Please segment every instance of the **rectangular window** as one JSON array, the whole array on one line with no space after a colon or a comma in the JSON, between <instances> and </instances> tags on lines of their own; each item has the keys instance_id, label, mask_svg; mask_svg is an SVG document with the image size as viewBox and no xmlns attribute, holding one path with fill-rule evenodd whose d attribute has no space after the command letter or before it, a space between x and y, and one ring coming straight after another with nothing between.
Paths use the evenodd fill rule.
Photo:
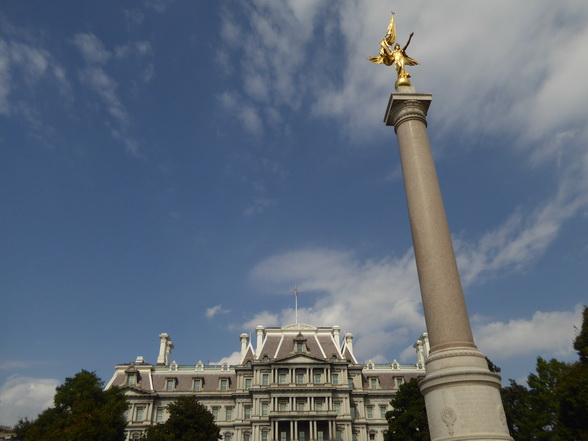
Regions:
<instances>
[{"instance_id":1,"label":"rectangular window","mask_svg":"<svg viewBox=\"0 0 588 441\"><path fill-rule=\"evenodd\" d=\"M269 408L269 403L263 401L261 410L262 416L268 416Z\"/></svg>"},{"instance_id":2,"label":"rectangular window","mask_svg":"<svg viewBox=\"0 0 588 441\"><path fill-rule=\"evenodd\" d=\"M268 441L268 433L267 431L263 431L262 433L261 431L261 441Z\"/></svg>"},{"instance_id":3,"label":"rectangular window","mask_svg":"<svg viewBox=\"0 0 588 441\"><path fill-rule=\"evenodd\" d=\"M286 374L284 373L280 373L279 376L279 380L280 384L286 384Z\"/></svg>"},{"instance_id":4,"label":"rectangular window","mask_svg":"<svg viewBox=\"0 0 588 441\"><path fill-rule=\"evenodd\" d=\"M314 383L317 384L321 383L321 374L319 373L315 373L314 376Z\"/></svg>"},{"instance_id":5,"label":"rectangular window","mask_svg":"<svg viewBox=\"0 0 588 441\"><path fill-rule=\"evenodd\" d=\"M223 438L224 441L231 441L232 437L230 433L226 433Z\"/></svg>"},{"instance_id":6,"label":"rectangular window","mask_svg":"<svg viewBox=\"0 0 588 441\"><path fill-rule=\"evenodd\" d=\"M396 386L397 388L401 386L404 382L404 381L402 377L397 377L396 380Z\"/></svg>"},{"instance_id":7,"label":"rectangular window","mask_svg":"<svg viewBox=\"0 0 588 441\"><path fill-rule=\"evenodd\" d=\"M351 388L353 388L354 384L353 386L353 379L352 377L348 377L348 386Z\"/></svg>"},{"instance_id":8,"label":"rectangular window","mask_svg":"<svg viewBox=\"0 0 588 441\"><path fill-rule=\"evenodd\" d=\"M335 373L333 373L332 376L332 384L334 385L338 385L339 383L339 375Z\"/></svg>"},{"instance_id":9,"label":"rectangular window","mask_svg":"<svg viewBox=\"0 0 588 441\"><path fill-rule=\"evenodd\" d=\"M144 415L145 407L141 406L136 408L135 417L135 421L140 422L144 421Z\"/></svg>"},{"instance_id":10,"label":"rectangular window","mask_svg":"<svg viewBox=\"0 0 588 441\"><path fill-rule=\"evenodd\" d=\"M315 400L315 410L318 411L322 411L323 409L323 401L321 400Z\"/></svg>"},{"instance_id":11,"label":"rectangular window","mask_svg":"<svg viewBox=\"0 0 588 441\"><path fill-rule=\"evenodd\" d=\"M250 378L246 378L248 379L245 379L245 389L248 390L251 388L252 380Z\"/></svg>"},{"instance_id":12,"label":"rectangular window","mask_svg":"<svg viewBox=\"0 0 588 441\"><path fill-rule=\"evenodd\" d=\"M162 407L156 409L156 421L157 423L161 423L163 422L164 412L164 408L160 408Z\"/></svg>"},{"instance_id":13,"label":"rectangular window","mask_svg":"<svg viewBox=\"0 0 588 441\"><path fill-rule=\"evenodd\" d=\"M369 435L370 439L370 441L375 441L375 435L374 433L370 433Z\"/></svg>"},{"instance_id":14,"label":"rectangular window","mask_svg":"<svg viewBox=\"0 0 588 441\"><path fill-rule=\"evenodd\" d=\"M303 343L297 343L297 352L303 352L303 348L304 349Z\"/></svg>"},{"instance_id":15,"label":"rectangular window","mask_svg":"<svg viewBox=\"0 0 588 441\"><path fill-rule=\"evenodd\" d=\"M286 411L287 409L287 402L285 401L280 401L279 404L279 410L282 411Z\"/></svg>"},{"instance_id":16,"label":"rectangular window","mask_svg":"<svg viewBox=\"0 0 588 441\"><path fill-rule=\"evenodd\" d=\"M233 408L231 407L227 407L226 410L226 420L228 421L232 421L233 419Z\"/></svg>"},{"instance_id":17,"label":"rectangular window","mask_svg":"<svg viewBox=\"0 0 588 441\"><path fill-rule=\"evenodd\" d=\"M264 385L268 385L269 383L269 374L262 374L262 384Z\"/></svg>"},{"instance_id":18,"label":"rectangular window","mask_svg":"<svg viewBox=\"0 0 588 441\"><path fill-rule=\"evenodd\" d=\"M299 431L299 436L298 441L305 441L305 432L303 431Z\"/></svg>"},{"instance_id":19,"label":"rectangular window","mask_svg":"<svg viewBox=\"0 0 588 441\"><path fill-rule=\"evenodd\" d=\"M296 378L297 380L297 384L303 384L304 382L304 374L302 373L298 373Z\"/></svg>"},{"instance_id":20,"label":"rectangular window","mask_svg":"<svg viewBox=\"0 0 588 441\"><path fill-rule=\"evenodd\" d=\"M352 441L357 441L357 435L354 431L352 434Z\"/></svg>"},{"instance_id":21,"label":"rectangular window","mask_svg":"<svg viewBox=\"0 0 588 441\"><path fill-rule=\"evenodd\" d=\"M305 401L301 399L297 399L296 403L296 407L297 411L304 411L305 409Z\"/></svg>"},{"instance_id":22,"label":"rectangular window","mask_svg":"<svg viewBox=\"0 0 588 441\"><path fill-rule=\"evenodd\" d=\"M386 417L386 407L384 406L380 406L380 417L381 419L385 419Z\"/></svg>"},{"instance_id":23,"label":"rectangular window","mask_svg":"<svg viewBox=\"0 0 588 441\"><path fill-rule=\"evenodd\" d=\"M220 382L220 390L223 391L227 391L227 385L228 381L226 379L222 379Z\"/></svg>"},{"instance_id":24,"label":"rectangular window","mask_svg":"<svg viewBox=\"0 0 588 441\"><path fill-rule=\"evenodd\" d=\"M334 402L333 404L334 410L336 414L337 415L341 415L341 403L339 402Z\"/></svg>"},{"instance_id":25,"label":"rectangular window","mask_svg":"<svg viewBox=\"0 0 588 441\"><path fill-rule=\"evenodd\" d=\"M193 391L195 391L197 392L202 390L202 380L200 379L194 379L193 382Z\"/></svg>"},{"instance_id":26,"label":"rectangular window","mask_svg":"<svg viewBox=\"0 0 588 441\"><path fill-rule=\"evenodd\" d=\"M250 441L250 434L248 433L244 433L243 436L243 441Z\"/></svg>"},{"instance_id":27,"label":"rectangular window","mask_svg":"<svg viewBox=\"0 0 588 441\"><path fill-rule=\"evenodd\" d=\"M166 384L166 390L167 392L171 392L174 391L175 381L174 379L167 379Z\"/></svg>"},{"instance_id":28,"label":"rectangular window","mask_svg":"<svg viewBox=\"0 0 588 441\"><path fill-rule=\"evenodd\" d=\"M378 380L375 378L371 378L370 381L370 386L372 390L376 390L378 385Z\"/></svg>"},{"instance_id":29,"label":"rectangular window","mask_svg":"<svg viewBox=\"0 0 588 441\"><path fill-rule=\"evenodd\" d=\"M350 408L351 412L351 417L355 419L359 418L358 417L357 407L356 406L353 406Z\"/></svg>"},{"instance_id":30,"label":"rectangular window","mask_svg":"<svg viewBox=\"0 0 588 441\"><path fill-rule=\"evenodd\" d=\"M218 421L219 417L219 408L217 407L213 407L212 410L213 417L215 421Z\"/></svg>"},{"instance_id":31,"label":"rectangular window","mask_svg":"<svg viewBox=\"0 0 588 441\"><path fill-rule=\"evenodd\" d=\"M287 441L287 432L283 431L284 432L280 432L280 441Z\"/></svg>"},{"instance_id":32,"label":"rectangular window","mask_svg":"<svg viewBox=\"0 0 588 441\"><path fill-rule=\"evenodd\" d=\"M366 412L367 410L367 418L369 419L373 418L373 407L367 407Z\"/></svg>"},{"instance_id":33,"label":"rectangular window","mask_svg":"<svg viewBox=\"0 0 588 441\"><path fill-rule=\"evenodd\" d=\"M324 432L322 431L318 431L318 441L324 441Z\"/></svg>"},{"instance_id":34,"label":"rectangular window","mask_svg":"<svg viewBox=\"0 0 588 441\"><path fill-rule=\"evenodd\" d=\"M337 430L336 433L336 440L339 441L343 441L343 432L339 430Z\"/></svg>"},{"instance_id":35,"label":"rectangular window","mask_svg":"<svg viewBox=\"0 0 588 441\"><path fill-rule=\"evenodd\" d=\"M135 385L136 383L136 374L132 373L134 374L129 374L127 378L127 384L131 386Z\"/></svg>"},{"instance_id":36,"label":"rectangular window","mask_svg":"<svg viewBox=\"0 0 588 441\"><path fill-rule=\"evenodd\" d=\"M251 408L249 406L245 406L247 407L244 407L244 419L247 420L251 419Z\"/></svg>"}]
</instances>

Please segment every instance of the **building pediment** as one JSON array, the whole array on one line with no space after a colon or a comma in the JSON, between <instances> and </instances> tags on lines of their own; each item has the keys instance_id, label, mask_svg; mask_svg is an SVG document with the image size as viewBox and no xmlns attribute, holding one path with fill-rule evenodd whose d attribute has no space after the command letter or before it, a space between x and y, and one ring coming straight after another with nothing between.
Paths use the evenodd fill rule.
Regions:
<instances>
[{"instance_id":1,"label":"building pediment","mask_svg":"<svg viewBox=\"0 0 588 441\"><path fill-rule=\"evenodd\" d=\"M135 386L128 385L124 385L120 387L123 390L127 396L132 396L156 395L156 393L154 392L145 390Z\"/></svg>"},{"instance_id":2,"label":"building pediment","mask_svg":"<svg viewBox=\"0 0 588 441\"><path fill-rule=\"evenodd\" d=\"M301 354L295 353L291 354L281 359L275 361L279 363L294 364L298 364L319 363L325 363L325 360L321 358L318 358L308 354Z\"/></svg>"}]
</instances>

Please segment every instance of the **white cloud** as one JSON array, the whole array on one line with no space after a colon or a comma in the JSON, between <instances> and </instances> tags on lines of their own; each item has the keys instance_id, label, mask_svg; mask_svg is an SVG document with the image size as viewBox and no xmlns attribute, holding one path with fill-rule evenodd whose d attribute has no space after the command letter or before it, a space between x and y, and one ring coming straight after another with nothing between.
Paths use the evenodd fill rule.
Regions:
<instances>
[{"instance_id":1,"label":"white cloud","mask_svg":"<svg viewBox=\"0 0 588 441\"><path fill-rule=\"evenodd\" d=\"M53 397L55 393L55 389L59 384L58 380L54 379L32 378L13 375L7 379L0 389L0 424L12 426L17 423L19 419L24 418L34 419L41 412L53 404Z\"/></svg>"},{"instance_id":2,"label":"white cloud","mask_svg":"<svg viewBox=\"0 0 588 441\"><path fill-rule=\"evenodd\" d=\"M416 32L408 52L423 64L410 69L417 90L435 92L434 116L438 129L458 129L463 133L510 134L517 144L516 134L525 133L521 139L528 148L537 149L542 145L533 141L551 139L552 134L570 126L585 127L588 117L582 107L588 96L588 85L584 80L588 75L588 4L582 0L567 0L556 4L547 0L538 0L531 5L503 0L471 3L454 0L434 4L420 0L396 7L398 40L404 43L411 31ZM381 116L395 79L394 68L372 65L366 58L377 53L379 41L388 23L390 7L385 0L366 2L343 0L334 5L326 1L257 1L243 7L239 14L227 9L222 16L223 53L237 53L241 68L235 70L246 93L239 97L243 105L283 106L295 110L300 108L302 96L316 115L340 120L353 139L365 141L382 129Z\"/></svg>"},{"instance_id":3,"label":"white cloud","mask_svg":"<svg viewBox=\"0 0 588 441\"><path fill-rule=\"evenodd\" d=\"M230 365L235 365L240 363L241 359L241 354L239 351L235 351L237 352L233 352L230 356L224 357L220 360L215 362L210 363L212 364L221 365L225 363L229 364Z\"/></svg>"},{"instance_id":4,"label":"white cloud","mask_svg":"<svg viewBox=\"0 0 588 441\"><path fill-rule=\"evenodd\" d=\"M576 336L576 332L581 326L583 306L577 305L574 311L535 312L531 319L511 319L508 323L500 322L494 322L479 326L474 329L477 345L487 356L505 358L513 356L531 354L547 354L559 357L568 356L574 352L572 344Z\"/></svg>"},{"instance_id":5,"label":"white cloud","mask_svg":"<svg viewBox=\"0 0 588 441\"><path fill-rule=\"evenodd\" d=\"M299 293L298 321L313 324L319 323L340 326L348 332L355 333L359 343L356 347L356 355L360 358L377 358L395 343L408 342L424 330L424 322L421 313L416 271L412 254L408 253L399 258L359 261L351 253L322 249L305 249L271 257L258 264L251 272L252 280L267 290L287 294L293 293L291 287L298 283ZM276 314L264 311L254 317L245 324L245 328L253 328L260 323L266 326L284 325L296 321L294 308L287 308Z\"/></svg>"},{"instance_id":6,"label":"white cloud","mask_svg":"<svg viewBox=\"0 0 588 441\"><path fill-rule=\"evenodd\" d=\"M224 310L220 304L207 309L206 312L206 317L208 318L212 318L218 314L225 314L230 312L230 310L225 309Z\"/></svg>"}]
</instances>

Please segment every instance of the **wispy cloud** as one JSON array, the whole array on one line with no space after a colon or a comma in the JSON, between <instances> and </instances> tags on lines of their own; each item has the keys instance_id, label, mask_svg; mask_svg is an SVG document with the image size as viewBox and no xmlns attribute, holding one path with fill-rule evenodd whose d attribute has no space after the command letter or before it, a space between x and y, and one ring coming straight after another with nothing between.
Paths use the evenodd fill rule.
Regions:
<instances>
[{"instance_id":1,"label":"wispy cloud","mask_svg":"<svg viewBox=\"0 0 588 441\"><path fill-rule=\"evenodd\" d=\"M112 76L108 74L104 66L112 56L111 52L107 51L101 41L93 34L84 33L76 35L73 41L87 63L85 67L78 70L78 78L80 83L99 96L103 103L114 124L111 128L111 133L113 137L123 142L127 151L132 154L139 155L138 141L129 134L130 117L126 107L122 102L117 91L119 85ZM130 49L119 49L118 58L124 58ZM149 45L134 46L139 52L148 50Z\"/></svg>"},{"instance_id":2,"label":"wispy cloud","mask_svg":"<svg viewBox=\"0 0 588 441\"><path fill-rule=\"evenodd\" d=\"M218 314L226 314L230 312L230 310L221 308L223 307L220 304L207 309L206 312L206 317L208 318L212 318Z\"/></svg>"}]
</instances>

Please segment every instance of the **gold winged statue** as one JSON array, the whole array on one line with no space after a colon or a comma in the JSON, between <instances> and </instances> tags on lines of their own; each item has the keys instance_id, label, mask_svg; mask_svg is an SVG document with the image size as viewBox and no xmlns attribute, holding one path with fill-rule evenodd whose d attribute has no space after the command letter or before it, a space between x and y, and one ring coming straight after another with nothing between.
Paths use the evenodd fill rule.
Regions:
<instances>
[{"instance_id":1,"label":"gold winged statue","mask_svg":"<svg viewBox=\"0 0 588 441\"><path fill-rule=\"evenodd\" d=\"M387 29L385 37L381 40L380 45L379 56L368 57L368 60L374 63L389 66L394 65L398 75L398 79L395 85L397 89L400 86L411 86L410 76L405 70L405 65L413 66L419 64L418 62L406 54L406 50L409 45L414 33L411 33L405 46L402 49L398 43L394 44L396 37L396 32L394 18L393 12Z\"/></svg>"}]
</instances>

